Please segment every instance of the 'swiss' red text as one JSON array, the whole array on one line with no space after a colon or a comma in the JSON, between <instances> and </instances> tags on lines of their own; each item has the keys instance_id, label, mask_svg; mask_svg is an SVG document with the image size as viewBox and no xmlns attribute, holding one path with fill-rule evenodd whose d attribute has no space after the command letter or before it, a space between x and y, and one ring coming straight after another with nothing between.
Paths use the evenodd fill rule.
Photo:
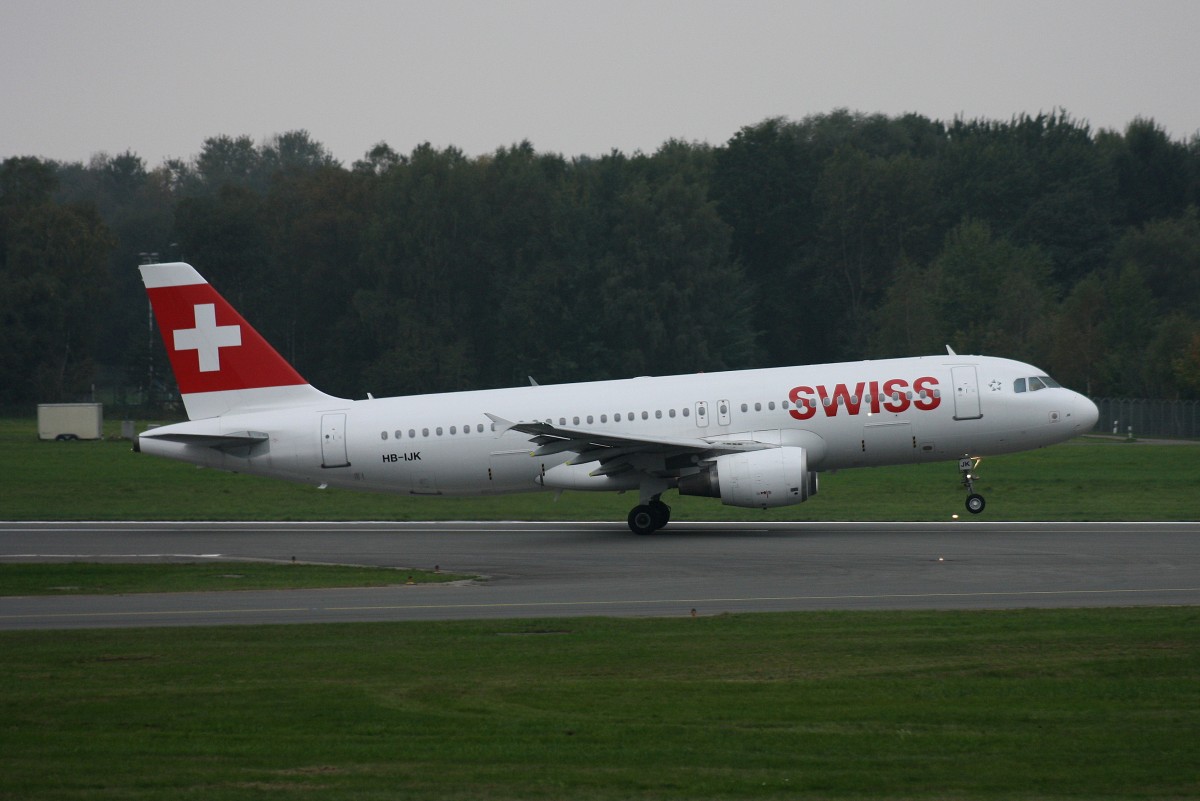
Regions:
<instances>
[{"instance_id":1,"label":"'swiss' red text","mask_svg":"<svg viewBox=\"0 0 1200 801\"><path fill-rule=\"evenodd\" d=\"M931 376L922 376L909 383L906 379L894 378L883 381L860 381L852 388L840 382L830 389L824 385L793 387L787 396L795 404L795 408L789 410L789 415L798 420L808 420L815 416L818 408L822 409L827 417L834 417L844 408L848 415L859 415L865 405L870 414L885 412L900 413L912 408L924 411L936 409L941 403L938 379Z\"/></svg>"}]
</instances>

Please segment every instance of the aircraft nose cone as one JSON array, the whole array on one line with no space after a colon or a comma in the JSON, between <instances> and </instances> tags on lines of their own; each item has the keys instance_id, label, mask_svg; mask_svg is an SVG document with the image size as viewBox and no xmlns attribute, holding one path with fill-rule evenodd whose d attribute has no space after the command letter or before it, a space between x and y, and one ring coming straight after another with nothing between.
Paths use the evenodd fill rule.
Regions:
<instances>
[{"instance_id":1,"label":"aircraft nose cone","mask_svg":"<svg viewBox=\"0 0 1200 801\"><path fill-rule=\"evenodd\" d=\"M1095 403L1085 396L1081 395L1077 395L1075 414L1077 430L1085 431L1089 431L1093 429L1098 421L1099 411Z\"/></svg>"}]
</instances>

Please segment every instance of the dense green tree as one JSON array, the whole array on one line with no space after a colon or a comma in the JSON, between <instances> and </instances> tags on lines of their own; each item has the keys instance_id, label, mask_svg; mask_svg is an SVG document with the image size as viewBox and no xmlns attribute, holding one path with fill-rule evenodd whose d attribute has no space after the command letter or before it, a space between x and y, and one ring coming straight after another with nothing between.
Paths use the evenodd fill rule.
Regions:
<instances>
[{"instance_id":1,"label":"dense green tree","mask_svg":"<svg viewBox=\"0 0 1200 801\"><path fill-rule=\"evenodd\" d=\"M1176 383L1192 398L1200 398L1200 330L1196 330L1191 337L1183 342L1181 350L1172 363L1173 373ZM1192 319L1191 323L1194 327L1196 322Z\"/></svg>"},{"instance_id":2,"label":"dense green tree","mask_svg":"<svg viewBox=\"0 0 1200 801\"><path fill-rule=\"evenodd\" d=\"M111 303L103 270L113 239L92 206L61 205L50 198L56 183L53 169L29 159L15 158L0 163L0 287L0 328L4 336L4 347L0 349L0 403L73 401L88 397L95 375L94 354L95 334L105 308Z\"/></svg>"},{"instance_id":3,"label":"dense green tree","mask_svg":"<svg viewBox=\"0 0 1200 801\"><path fill-rule=\"evenodd\" d=\"M266 252L262 213L264 197L255 190L228 182L212 195L207 194L183 198L176 207L176 231L180 254L184 259L203 266L207 278L219 286L235 305L251 313L257 313L262 307L263 293L254 273L264 263Z\"/></svg>"},{"instance_id":4,"label":"dense green tree","mask_svg":"<svg viewBox=\"0 0 1200 801\"><path fill-rule=\"evenodd\" d=\"M385 142L380 142L367 152L364 158L353 163L353 168L355 172L379 175L402 163L402 157Z\"/></svg>"},{"instance_id":5,"label":"dense green tree","mask_svg":"<svg viewBox=\"0 0 1200 801\"><path fill-rule=\"evenodd\" d=\"M841 302L842 314L832 320L841 331L839 354L863 353L869 338L872 312L898 265L908 258L923 259L933 255L925 250L933 198L933 179L926 163L906 155L887 158L870 156L859 150L844 150L827 160L814 192L821 219L812 256L825 272L825 280L836 287L835 297Z\"/></svg>"},{"instance_id":6,"label":"dense green tree","mask_svg":"<svg viewBox=\"0 0 1200 801\"><path fill-rule=\"evenodd\" d=\"M263 309L255 324L304 375L321 374L331 391L352 394L364 392L360 376L351 372L363 366L349 354L354 352L353 324L346 319L355 293L362 281L362 253L368 215L367 187L363 177L328 165L289 171L277 175L259 210L263 235L261 263L253 265L253 280L262 294Z\"/></svg>"},{"instance_id":7,"label":"dense green tree","mask_svg":"<svg viewBox=\"0 0 1200 801\"><path fill-rule=\"evenodd\" d=\"M938 194L942 199L941 219L955 222L966 218L986 221L996 233L1020 244L1037 245L1051 258L1056 285L1063 291L1088 272L1100 266L1111 243L1116 178L1106 158L1095 146L1089 128L1063 113L1018 116L1009 122L957 120L949 130L950 140L940 161Z\"/></svg>"},{"instance_id":8,"label":"dense green tree","mask_svg":"<svg viewBox=\"0 0 1200 801\"><path fill-rule=\"evenodd\" d=\"M1163 312L1179 311L1200 318L1200 213L1194 205L1176 218L1161 218L1135 228L1129 228L1113 248L1112 262L1118 265L1131 264L1136 266L1143 277L1149 290Z\"/></svg>"},{"instance_id":9,"label":"dense green tree","mask_svg":"<svg viewBox=\"0 0 1200 801\"><path fill-rule=\"evenodd\" d=\"M324 145L312 139L306 130L301 129L288 132L271 137L259 151L258 170L269 178L277 173L297 170L302 171L341 166Z\"/></svg>"},{"instance_id":10,"label":"dense green tree","mask_svg":"<svg viewBox=\"0 0 1200 801\"><path fill-rule=\"evenodd\" d=\"M251 137L245 135L236 137L219 135L206 139L195 162L194 175L201 185L210 191L216 191L228 184L262 187L261 170L262 156Z\"/></svg>"},{"instance_id":11,"label":"dense green tree","mask_svg":"<svg viewBox=\"0 0 1200 801\"><path fill-rule=\"evenodd\" d=\"M1194 160L1184 143L1171 141L1162 127L1152 120L1138 117L1128 124L1122 137L1107 137L1104 148L1111 159L1117 180L1117 199L1125 224L1137 226L1150 221L1181 215L1188 203L1196 203L1196 198L1189 198L1189 185L1194 169Z\"/></svg>"},{"instance_id":12,"label":"dense green tree","mask_svg":"<svg viewBox=\"0 0 1200 801\"><path fill-rule=\"evenodd\" d=\"M794 121L776 117L745 127L721 146L670 140L652 154L565 158L523 142L477 157L424 144L403 155L381 141L347 170L304 130L286 132L257 144L247 136L210 136L193 159L171 159L152 169L131 151L70 165L25 158L7 159L0 170L0 264L7 282L0 304L6 346L5 401L80 391L94 358L115 374L148 375L146 310L135 265L144 258L192 260L313 381L338 394L418 392L523 383L529 374L549 382L941 351L943 345L1021 357L1048 369L1069 385L1099 393L1196 397L1196 332L1200 315L1200 137L1176 143L1152 120L1135 120L1122 131L1093 131L1064 112L944 123L913 114L896 117L839 110ZM106 291L117 300L105 307L95 302Z\"/></svg>"},{"instance_id":13,"label":"dense green tree","mask_svg":"<svg viewBox=\"0 0 1200 801\"><path fill-rule=\"evenodd\" d=\"M60 185L54 197L66 204L93 205L115 240L107 262L107 285L114 298L137 298L142 286L136 265L150 259L170 260L177 256L172 245L174 234L173 198L160 180L148 172L144 161L130 151L114 156L103 153L94 155L89 163L59 165ZM146 368L145 333L147 310L141 303L117 303L101 317L96 337L96 353L99 360L122 373L141 377Z\"/></svg>"},{"instance_id":14,"label":"dense green tree","mask_svg":"<svg viewBox=\"0 0 1200 801\"><path fill-rule=\"evenodd\" d=\"M927 352L936 352L948 343L958 352L1000 355L1037 362L1045 355L1053 320L1054 294L1050 283L1050 261L1038 248L1017 245L1002 237L995 236L986 222L966 221L948 234L941 252L926 268L908 264L896 274L876 315L873 352L881 356L905 355L905 345Z\"/></svg>"}]
</instances>

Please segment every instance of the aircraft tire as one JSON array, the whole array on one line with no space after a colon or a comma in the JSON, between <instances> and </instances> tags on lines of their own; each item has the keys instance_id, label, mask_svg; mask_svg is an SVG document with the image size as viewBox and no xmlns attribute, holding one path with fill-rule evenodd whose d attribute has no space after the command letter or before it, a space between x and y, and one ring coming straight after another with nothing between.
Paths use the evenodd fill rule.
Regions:
<instances>
[{"instance_id":1,"label":"aircraft tire","mask_svg":"<svg viewBox=\"0 0 1200 801\"><path fill-rule=\"evenodd\" d=\"M671 514L671 507L661 501L651 501L648 506L653 516L653 525L656 530L664 527L669 523Z\"/></svg>"},{"instance_id":2,"label":"aircraft tire","mask_svg":"<svg viewBox=\"0 0 1200 801\"><path fill-rule=\"evenodd\" d=\"M986 503L983 496L972 492L966 499L966 507L969 512L973 514L979 514L984 510Z\"/></svg>"},{"instance_id":3,"label":"aircraft tire","mask_svg":"<svg viewBox=\"0 0 1200 801\"><path fill-rule=\"evenodd\" d=\"M640 505L633 508L629 514L628 519L628 525L633 532L640 535L645 535L650 534L657 530L659 526L656 525L658 518L654 511L650 505Z\"/></svg>"}]
</instances>

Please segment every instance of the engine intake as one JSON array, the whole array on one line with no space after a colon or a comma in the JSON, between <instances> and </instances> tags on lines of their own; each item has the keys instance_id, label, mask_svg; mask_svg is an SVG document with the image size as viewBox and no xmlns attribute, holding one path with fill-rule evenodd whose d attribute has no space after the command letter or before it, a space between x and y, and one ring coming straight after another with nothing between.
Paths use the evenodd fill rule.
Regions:
<instances>
[{"instance_id":1,"label":"engine intake","mask_svg":"<svg viewBox=\"0 0 1200 801\"><path fill-rule=\"evenodd\" d=\"M724 505L752 508L768 508L798 504L816 494L818 486L817 473L808 470L806 449L797 447L782 447L719 456L711 467L696 475L680 477L678 487L680 494L720 498Z\"/></svg>"}]
</instances>

